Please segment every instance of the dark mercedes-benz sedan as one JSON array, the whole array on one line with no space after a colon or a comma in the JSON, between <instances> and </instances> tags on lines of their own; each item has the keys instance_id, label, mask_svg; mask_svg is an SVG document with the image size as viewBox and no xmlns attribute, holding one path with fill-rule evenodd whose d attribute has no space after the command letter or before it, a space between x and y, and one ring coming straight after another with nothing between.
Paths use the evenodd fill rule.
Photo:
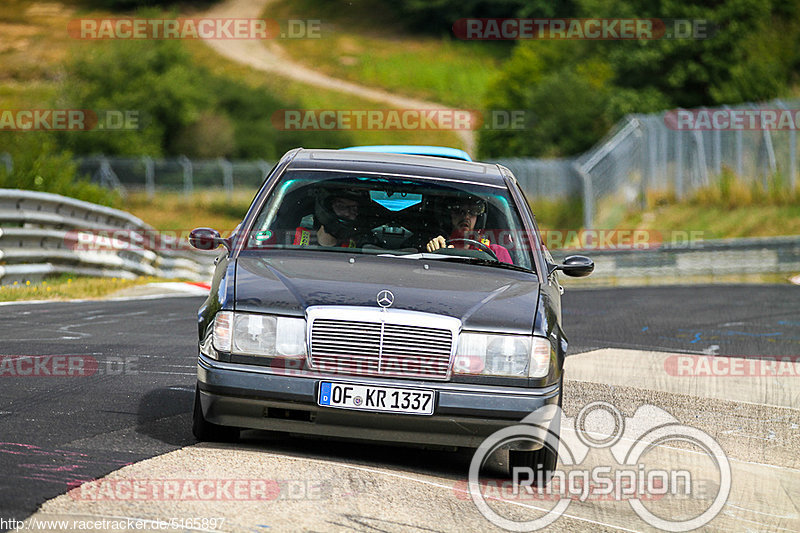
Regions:
<instances>
[{"instance_id":1,"label":"dark mercedes-benz sedan","mask_svg":"<svg viewBox=\"0 0 800 533\"><path fill-rule=\"evenodd\" d=\"M532 211L510 170L498 165L412 155L350 151L296 149L288 152L269 174L240 226L227 239L208 227L195 229L190 239L195 246L206 249L222 246L208 299L199 310L199 360L193 431L199 440L232 440L245 428L330 437L474 448L493 432L516 423L543 405L560 405L567 339L562 329L558 273L585 277L594 269L591 260L576 255L557 265L542 244ZM512 443L511 465L554 467L555 452L540 442ZM560 420L545 421L556 427Z\"/></svg>"}]
</instances>

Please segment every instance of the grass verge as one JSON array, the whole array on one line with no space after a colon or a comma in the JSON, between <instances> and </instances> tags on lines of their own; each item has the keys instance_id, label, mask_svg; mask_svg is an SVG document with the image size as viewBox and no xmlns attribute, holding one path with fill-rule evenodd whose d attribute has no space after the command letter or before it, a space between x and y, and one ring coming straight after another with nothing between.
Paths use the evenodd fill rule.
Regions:
<instances>
[{"instance_id":1,"label":"grass verge","mask_svg":"<svg viewBox=\"0 0 800 533\"><path fill-rule=\"evenodd\" d=\"M0 301L57 300L88 299L99 299L123 289L137 285L166 280L159 278L144 276L133 279L84 277L66 274L49 277L40 284L27 282L0 286Z\"/></svg>"},{"instance_id":2,"label":"grass verge","mask_svg":"<svg viewBox=\"0 0 800 533\"><path fill-rule=\"evenodd\" d=\"M726 167L716 182L695 192L684 201L677 201L673 194L652 192L649 196L647 210L635 210L627 212L615 226L619 228L657 230L662 232L679 231L701 231L705 239L761 237L800 235L800 188L791 191L782 175L777 174L764 180L742 180Z\"/></svg>"},{"instance_id":3,"label":"grass verge","mask_svg":"<svg viewBox=\"0 0 800 533\"><path fill-rule=\"evenodd\" d=\"M508 43L496 42L464 42L445 37L440 38L408 34L398 23L398 13L387 7L386 3L373 0L354 0L345 4L338 2L321 2L317 0L281 0L268 7L264 16L281 20L321 20L320 38L287 38L279 41L280 46L296 61L334 77L356 82L412 97L427 99L451 106L479 110L483 105L483 97L490 82L511 49Z\"/></svg>"},{"instance_id":4,"label":"grass verge","mask_svg":"<svg viewBox=\"0 0 800 533\"><path fill-rule=\"evenodd\" d=\"M186 41L185 44L195 60L214 74L238 80L251 86L265 89L283 101L295 102L300 109L370 110L375 109L385 109L386 105L369 101L338 91L328 90L294 81L249 67L235 62L221 56L201 41ZM454 131L419 130L408 131L398 130L380 131L382 130L354 129L341 132L332 132L347 135L350 145L393 144L413 144L453 146L463 148L463 144ZM306 137L311 143L303 147L314 148L313 140L318 137L321 143L333 133L326 131L306 131Z\"/></svg>"},{"instance_id":5,"label":"grass verge","mask_svg":"<svg viewBox=\"0 0 800 533\"><path fill-rule=\"evenodd\" d=\"M222 189L205 189L196 191L188 196L179 192L159 192L151 201L144 192L129 193L124 209L160 231L188 232L197 227L210 227L218 230L222 233L233 230L241 221L246 213L257 190L236 189L230 198Z\"/></svg>"}]
</instances>

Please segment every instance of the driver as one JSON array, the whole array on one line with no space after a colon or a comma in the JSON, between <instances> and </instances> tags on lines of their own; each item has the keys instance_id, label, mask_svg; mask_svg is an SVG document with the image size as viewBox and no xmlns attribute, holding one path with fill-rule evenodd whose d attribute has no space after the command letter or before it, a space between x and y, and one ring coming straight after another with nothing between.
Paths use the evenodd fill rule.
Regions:
<instances>
[{"instance_id":1,"label":"driver","mask_svg":"<svg viewBox=\"0 0 800 533\"><path fill-rule=\"evenodd\" d=\"M319 190L316 195L315 204L315 226L319 225L318 230L301 226L296 228L293 244L302 246L315 245L330 247L339 247L354 248L359 246L358 238L361 229L359 225L359 211L362 207L364 198L362 194L351 190L341 190L335 191Z\"/></svg>"},{"instance_id":2,"label":"driver","mask_svg":"<svg viewBox=\"0 0 800 533\"><path fill-rule=\"evenodd\" d=\"M445 206L450 220L451 232L448 239L441 235L433 238L427 243L426 248L429 253L445 247L454 248L454 244L447 245L447 240L460 239L469 239L476 240L489 247L497 255L498 260L509 264L513 263L507 249L500 245L492 244L482 231L486 213L486 201L476 196L470 196L454 199ZM468 248L481 249L464 241L454 243L460 248ZM481 222L476 232L476 227L479 218Z\"/></svg>"}]
</instances>

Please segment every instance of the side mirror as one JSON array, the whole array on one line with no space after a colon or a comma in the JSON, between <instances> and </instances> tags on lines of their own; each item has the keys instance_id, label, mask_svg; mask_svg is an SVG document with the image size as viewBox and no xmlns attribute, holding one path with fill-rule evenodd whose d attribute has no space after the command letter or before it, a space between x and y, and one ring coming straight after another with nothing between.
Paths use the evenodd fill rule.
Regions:
<instances>
[{"instance_id":1,"label":"side mirror","mask_svg":"<svg viewBox=\"0 0 800 533\"><path fill-rule=\"evenodd\" d=\"M573 277L585 277L592 273L594 269L594 262L589 258L584 256L576 255L567 257L562 264L556 265L551 265L551 271L558 270L562 271L565 275Z\"/></svg>"},{"instance_id":2,"label":"side mirror","mask_svg":"<svg viewBox=\"0 0 800 533\"><path fill-rule=\"evenodd\" d=\"M228 239L222 238L217 230L204 227L196 228L191 231L188 240L192 246L200 250L214 250L220 245L225 246L230 252L230 243Z\"/></svg>"}]
</instances>

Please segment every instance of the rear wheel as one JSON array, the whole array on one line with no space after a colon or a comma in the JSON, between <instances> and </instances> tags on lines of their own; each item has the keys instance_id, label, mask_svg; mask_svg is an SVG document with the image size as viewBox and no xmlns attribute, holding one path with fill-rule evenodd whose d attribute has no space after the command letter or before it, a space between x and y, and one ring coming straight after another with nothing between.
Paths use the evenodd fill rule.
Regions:
<instances>
[{"instance_id":1,"label":"rear wheel","mask_svg":"<svg viewBox=\"0 0 800 533\"><path fill-rule=\"evenodd\" d=\"M194 404L192 432L198 441L222 442L233 442L239 439L239 428L219 425L209 422L204 418L200 401L200 395L199 388L196 388Z\"/></svg>"}]
</instances>

